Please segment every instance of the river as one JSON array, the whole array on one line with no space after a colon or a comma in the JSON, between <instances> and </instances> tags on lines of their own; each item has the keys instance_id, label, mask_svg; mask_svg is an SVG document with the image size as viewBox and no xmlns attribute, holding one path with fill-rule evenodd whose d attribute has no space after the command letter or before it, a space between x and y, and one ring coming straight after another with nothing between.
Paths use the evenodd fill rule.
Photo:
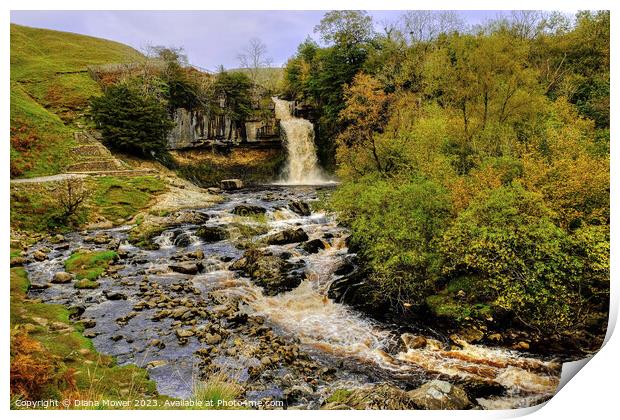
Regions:
<instances>
[{"instance_id":1,"label":"river","mask_svg":"<svg viewBox=\"0 0 620 420\"><path fill-rule=\"evenodd\" d=\"M559 363L511 350L462 343L460 347L451 346L436 336L426 336L422 346L406 347L396 329L373 320L347 306L333 301L327 295L330 284L340 276L334 274L350 256L345 240L349 233L332 215L319 211L308 214L291 207L291 203L310 203L317 199L317 187L270 187L225 193L225 201L208 208L180 211L188 214L191 221L172 226L153 239L154 247L141 248L127 242L130 225L112 229L67 234L61 243L43 241L30 248L29 255L40 249L48 254L47 260L29 263L26 267L32 285L30 297L71 307L80 319L91 320L86 332L99 352L115 356L119 364L133 363L147 368L160 393L176 397L190 397L195 383L215 372L222 372L244 385L246 399L287 399L291 404L304 408L318 408L327 396L339 388L353 389L379 383L388 383L406 390L438 377L478 392L477 404L484 408L524 407L547 399L555 392L559 377ZM72 283L50 284L53 274L64 270L64 262L75 250L102 250L115 248L121 257L98 281L100 285L97 289L76 289ZM271 290L267 295L249 273L237 268L248 247L268 258L257 264L264 270L286 269L288 291ZM264 240L279 232L301 228L308 238L302 242L267 245ZM196 235L202 225L227 232L226 240L205 240ZM318 248L308 250L304 244L314 239L320 239ZM256 215L234 210L240 206L258 211Z\"/></svg>"}]
</instances>

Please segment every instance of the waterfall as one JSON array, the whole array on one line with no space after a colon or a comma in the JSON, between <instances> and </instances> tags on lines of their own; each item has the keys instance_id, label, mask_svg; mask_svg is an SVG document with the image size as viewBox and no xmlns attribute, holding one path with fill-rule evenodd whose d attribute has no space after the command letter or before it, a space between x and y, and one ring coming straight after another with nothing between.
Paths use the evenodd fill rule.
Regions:
<instances>
[{"instance_id":1,"label":"waterfall","mask_svg":"<svg viewBox=\"0 0 620 420\"><path fill-rule=\"evenodd\" d=\"M311 185L322 184L327 182L318 163L314 141L314 129L312 123L306 119L293 117L291 108L293 103L273 97L272 99L275 105L275 110L276 118L280 120L280 126L285 137L285 141L287 150L287 162L284 176L281 183L295 185Z\"/></svg>"}]
</instances>

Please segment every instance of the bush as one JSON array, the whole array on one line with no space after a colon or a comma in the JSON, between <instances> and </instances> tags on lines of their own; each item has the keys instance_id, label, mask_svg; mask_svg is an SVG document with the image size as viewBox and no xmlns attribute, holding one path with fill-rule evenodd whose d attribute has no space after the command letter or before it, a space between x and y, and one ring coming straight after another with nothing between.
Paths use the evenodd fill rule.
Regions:
<instances>
[{"instance_id":1,"label":"bush","mask_svg":"<svg viewBox=\"0 0 620 420\"><path fill-rule=\"evenodd\" d=\"M167 135L174 125L163 104L154 98L146 96L126 85L121 84L109 87L102 96L91 99L91 115L97 125L101 130L105 141L110 147L133 154L151 157L156 157L165 154Z\"/></svg>"},{"instance_id":2,"label":"bush","mask_svg":"<svg viewBox=\"0 0 620 420\"><path fill-rule=\"evenodd\" d=\"M520 185L509 185L476 197L468 208L459 214L455 222L445 233L441 247L446 264L444 273L454 278L464 275L477 277L477 284L474 289L479 300L488 300L495 306L507 311L522 324L547 334L570 331L583 323L587 308L588 294L594 294L595 284L605 278L608 268L605 250L605 238L597 228L579 232L579 236L573 237L553 223L553 213L547 208L540 195L524 190Z\"/></svg>"},{"instance_id":3,"label":"bush","mask_svg":"<svg viewBox=\"0 0 620 420\"><path fill-rule=\"evenodd\" d=\"M398 305L406 303L421 305L440 274L442 264L440 255L437 251L437 245L450 216L450 203L448 194L443 188L434 183L423 178L414 177L399 183L390 180L366 178L359 183L347 183L334 193L329 206L341 213L343 219L352 229L352 246L359 251L371 272L370 281L376 293L376 299Z\"/></svg>"}]
</instances>

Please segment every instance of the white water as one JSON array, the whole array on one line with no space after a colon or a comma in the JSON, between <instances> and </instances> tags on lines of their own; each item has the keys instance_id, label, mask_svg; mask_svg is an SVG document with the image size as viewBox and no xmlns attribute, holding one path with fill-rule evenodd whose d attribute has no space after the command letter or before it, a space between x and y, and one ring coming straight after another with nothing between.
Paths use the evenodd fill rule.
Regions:
<instances>
[{"instance_id":1,"label":"white water","mask_svg":"<svg viewBox=\"0 0 620 420\"><path fill-rule=\"evenodd\" d=\"M284 178L277 184L294 185L317 185L332 182L327 180L319 166L314 141L314 129L312 123L306 119L293 117L291 110L291 102L279 99L274 97L272 99L275 105L275 110L276 118L280 120L280 125L286 137L287 161Z\"/></svg>"}]
</instances>

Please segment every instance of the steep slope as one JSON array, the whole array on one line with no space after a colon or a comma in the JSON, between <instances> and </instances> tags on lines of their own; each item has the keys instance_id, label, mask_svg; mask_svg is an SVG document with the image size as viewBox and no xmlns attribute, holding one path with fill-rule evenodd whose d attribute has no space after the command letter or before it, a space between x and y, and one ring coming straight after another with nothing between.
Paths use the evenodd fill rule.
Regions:
<instances>
[{"instance_id":1,"label":"steep slope","mask_svg":"<svg viewBox=\"0 0 620 420\"><path fill-rule=\"evenodd\" d=\"M111 63L125 63L139 60L144 57L131 47L115 42L77 34L34 28L11 24L11 177L32 177L57 173L76 160L71 149L77 145L73 136L74 129L83 123L83 114L89 97L100 93L100 88L87 71L89 66Z\"/></svg>"}]
</instances>

